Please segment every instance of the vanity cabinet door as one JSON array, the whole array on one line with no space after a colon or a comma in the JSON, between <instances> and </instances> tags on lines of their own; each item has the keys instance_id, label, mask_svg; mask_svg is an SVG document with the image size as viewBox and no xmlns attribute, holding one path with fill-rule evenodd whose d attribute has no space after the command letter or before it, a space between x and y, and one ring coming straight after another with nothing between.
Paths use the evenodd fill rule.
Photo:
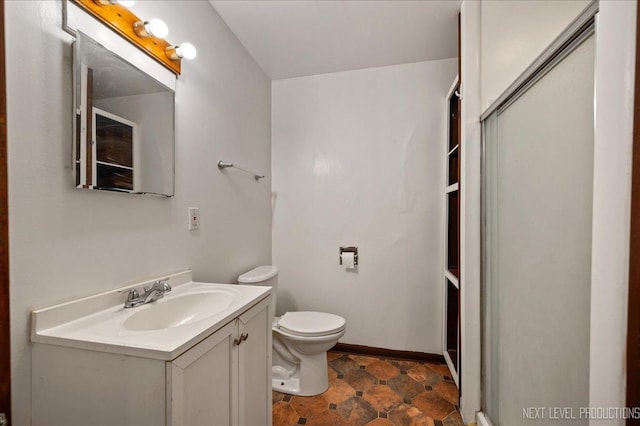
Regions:
<instances>
[{"instance_id":1,"label":"vanity cabinet door","mask_svg":"<svg viewBox=\"0 0 640 426\"><path fill-rule=\"evenodd\" d=\"M239 335L242 342L238 345L239 351L238 355L239 371L239 425L244 426L264 425L268 426L272 425L272 392L271 373L272 365L271 300L270 296L253 307L239 317Z\"/></svg>"},{"instance_id":2,"label":"vanity cabinet door","mask_svg":"<svg viewBox=\"0 0 640 426\"><path fill-rule=\"evenodd\" d=\"M270 426L272 422L271 359L271 297L267 297L231 322L171 362L167 362L167 424L171 426L192 426L196 425L219 426Z\"/></svg>"},{"instance_id":3,"label":"vanity cabinet door","mask_svg":"<svg viewBox=\"0 0 640 426\"><path fill-rule=\"evenodd\" d=\"M234 343L237 333L237 320L234 320L171 362L167 362L167 424L173 426L209 425L213 426L232 425L238 424L234 414L237 409L236 401L238 379L237 358L238 346Z\"/></svg>"}]
</instances>

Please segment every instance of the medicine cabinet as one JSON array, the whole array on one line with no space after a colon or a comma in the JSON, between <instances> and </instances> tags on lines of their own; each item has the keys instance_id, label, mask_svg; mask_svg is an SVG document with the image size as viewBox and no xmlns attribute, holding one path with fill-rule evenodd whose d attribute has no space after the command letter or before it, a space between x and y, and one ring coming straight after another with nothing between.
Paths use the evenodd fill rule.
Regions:
<instances>
[{"instance_id":1,"label":"medicine cabinet","mask_svg":"<svg viewBox=\"0 0 640 426\"><path fill-rule=\"evenodd\" d=\"M174 195L174 92L154 78L137 68L78 30L74 47L74 126L73 161L74 183L77 188L112 191L137 194Z\"/></svg>"}]
</instances>

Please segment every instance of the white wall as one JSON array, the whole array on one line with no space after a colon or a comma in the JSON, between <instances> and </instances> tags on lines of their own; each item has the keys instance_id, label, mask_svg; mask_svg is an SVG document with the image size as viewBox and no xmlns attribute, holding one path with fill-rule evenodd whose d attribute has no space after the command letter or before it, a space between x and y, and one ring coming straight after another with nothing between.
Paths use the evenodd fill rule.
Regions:
<instances>
[{"instance_id":1,"label":"white wall","mask_svg":"<svg viewBox=\"0 0 640 426\"><path fill-rule=\"evenodd\" d=\"M178 81L176 97L176 196L169 199L74 189L70 167L72 139L71 37L61 30L61 2L6 2L8 120L12 362L12 389L15 425L30 425L30 350L28 338L28 314L33 308L117 287L123 282L193 267L195 279L232 283L238 274L251 267L271 262L270 155L271 83L207 2L166 1L138 2L133 12L147 18L158 16L167 22L171 31L169 40L177 43L188 40L198 47L198 59L183 64L183 73ZM268 178L257 182L250 176L232 171L221 173L215 165L220 157L266 174ZM198 206L201 210L201 230L187 232L187 206Z\"/></svg>"},{"instance_id":2,"label":"white wall","mask_svg":"<svg viewBox=\"0 0 640 426\"><path fill-rule=\"evenodd\" d=\"M594 183L592 243L590 368L589 405L593 407L625 407L626 395L626 350L629 259L631 179L633 136L637 2L621 1L601 1L596 28L596 69L595 76L596 96L594 162ZM603 425L625 425L623 418L604 421L591 420L590 424Z\"/></svg>"},{"instance_id":3,"label":"white wall","mask_svg":"<svg viewBox=\"0 0 640 426\"><path fill-rule=\"evenodd\" d=\"M347 331L342 342L394 349L442 353L443 232L446 119L445 95L456 74L456 59L450 59L273 81L273 189L274 193L273 244L274 263L280 267L278 313L288 310L316 310L334 313L346 317ZM360 265L357 272L348 272L338 264L338 249L342 244L359 246Z\"/></svg>"},{"instance_id":4,"label":"white wall","mask_svg":"<svg viewBox=\"0 0 640 426\"><path fill-rule=\"evenodd\" d=\"M498 98L502 93L564 29L590 2L590 0L531 0L523 1L483 0L481 4L481 98L483 111L494 100Z\"/></svg>"}]
</instances>

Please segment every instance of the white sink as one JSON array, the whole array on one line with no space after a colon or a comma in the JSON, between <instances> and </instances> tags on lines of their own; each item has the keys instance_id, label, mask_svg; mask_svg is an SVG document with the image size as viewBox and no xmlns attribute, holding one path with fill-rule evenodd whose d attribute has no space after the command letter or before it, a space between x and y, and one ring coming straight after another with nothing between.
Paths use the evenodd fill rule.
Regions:
<instances>
[{"instance_id":1,"label":"white sink","mask_svg":"<svg viewBox=\"0 0 640 426\"><path fill-rule=\"evenodd\" d=\"M123 308L126 293L132 288L150 287L158 278L150 279L95 295L32 311L32 341L76 348L164 360L172 360L232 320L237 315L271 294L271 288L263 286L193 282L190 270L158 277L168 278L172 289L163 298L151 303L133 308Z\"/></svg>"},{"instance_id":2,"label":"white sink","mask_svg":"<svg viewBox=\"0 0 640 426\"><path fill-rule=\"evenodd\" d=\"M240 294L229 289L222 289L174 296L168 292L164 298L156 302L136 308L130 308L136 311L124 321L123 327L128 330L136 330L143 331L164 329L189 324L206 319L221 312L229 307L233 301Z\"/></svg>"}]
</instances>

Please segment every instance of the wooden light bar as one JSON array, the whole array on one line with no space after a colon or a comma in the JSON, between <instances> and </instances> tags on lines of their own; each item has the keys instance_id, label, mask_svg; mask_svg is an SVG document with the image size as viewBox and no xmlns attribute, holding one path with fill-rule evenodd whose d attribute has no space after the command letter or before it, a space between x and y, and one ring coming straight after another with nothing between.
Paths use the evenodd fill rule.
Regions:
<instances>
[{"instance_id":1,"label":"wooden light bar","mask_svg":"<svg viewBox=\"0 0 640 426\"><path fill-rule=\"evenodd\" d=\"M173 46L170 43L163 39L152 36L146 37L141 37L136 34L134 30L134 23L145 20L139 18L127 8L119 4L99 4L91 0L69 0L101 21L153 58L177 75L181 74L181 59L170 59L165 52L165 48Z\"/></svg>"}]
</instances>

